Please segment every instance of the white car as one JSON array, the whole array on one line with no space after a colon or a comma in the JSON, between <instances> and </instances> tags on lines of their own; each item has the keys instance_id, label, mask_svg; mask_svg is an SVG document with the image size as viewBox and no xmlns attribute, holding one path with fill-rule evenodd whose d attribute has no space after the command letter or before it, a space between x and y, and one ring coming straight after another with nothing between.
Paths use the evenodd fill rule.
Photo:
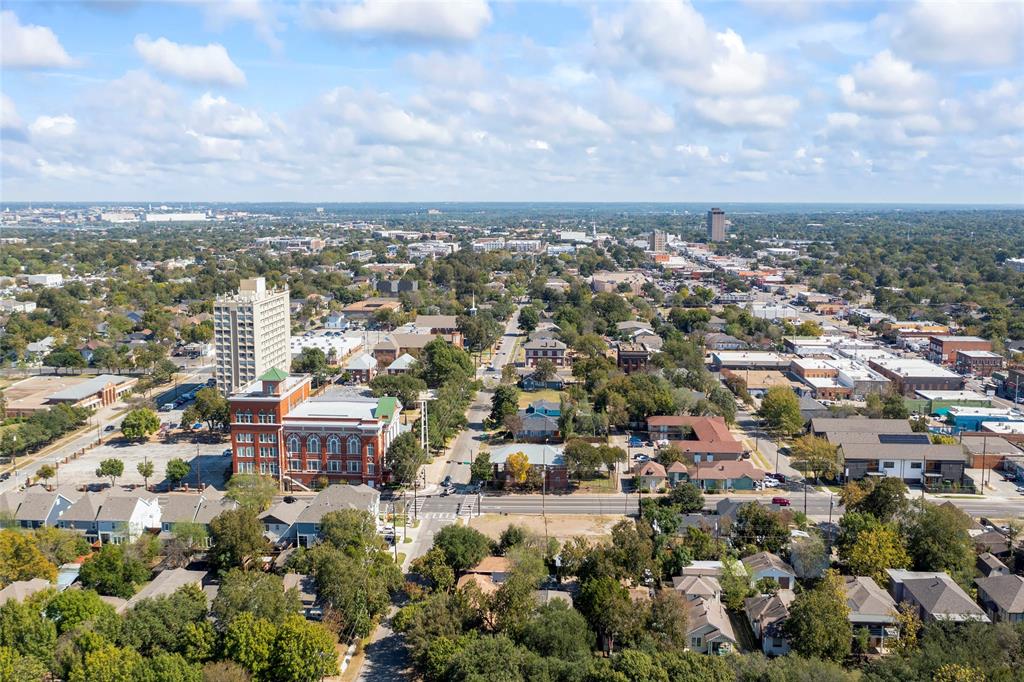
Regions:
<instances>
[{"instance_id":1,"label":"white car","mask_svg":"<svg viewBox=\"0 0 1024 682\"><path fill-rule=\"evenodd\" d=\"M638 454L633 458L639 463L644 463L649 462L651 458L647 455L643 454Z\"/></svg>"},{"instance_id":2,"label":"white car","mask_svg":"<svg viewBox=\"0 0 1024 682\"><path fill-rule=\"evenodd\" d=\"M763 487L768 488L775 488L779 487L780 483L776 480L771 478L765 478L762 483Z\"/></svg>"}]
</instances>

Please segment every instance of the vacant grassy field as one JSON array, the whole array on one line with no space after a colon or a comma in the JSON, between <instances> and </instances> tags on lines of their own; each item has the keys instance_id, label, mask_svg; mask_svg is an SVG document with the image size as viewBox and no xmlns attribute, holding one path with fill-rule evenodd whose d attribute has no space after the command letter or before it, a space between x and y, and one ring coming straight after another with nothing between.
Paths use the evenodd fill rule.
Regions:
<instances>
[{"instance_id":1,"label":"vacant grassy field","mask_svg":"<svg viewBox=\"0 0 1024 682\"><path fill-rule=\"evenodd\" d=\"M548 514L547 533L562 542L578 535L594 540L609 536L612 526L623 519L623 515L590 515ZM510 524L523 527L530 532L543 536L545 530L543 517L538 514L486 514L470 519L469 525L496 541L500 535Z\"/></svg>"},{"instance_id":2,"label":"vacant grassy field","mask_svg":"<svg viewBox=\"0 0 1024 682\"><path fill-rule=\"evenodd\" d=\"M560 402L560 392L552 389L545 389L543 390L527 392L524 391L520 393L519 402L519 406L521 409L525 408L531 403L537 400L547 400L555 402L556 404Z\"/></svg>"}]
</instances>

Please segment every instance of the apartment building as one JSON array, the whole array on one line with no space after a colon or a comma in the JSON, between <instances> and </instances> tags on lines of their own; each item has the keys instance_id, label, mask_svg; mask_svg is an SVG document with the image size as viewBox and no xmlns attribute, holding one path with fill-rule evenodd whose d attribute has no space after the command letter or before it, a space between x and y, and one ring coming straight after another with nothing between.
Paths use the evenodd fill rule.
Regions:
<instances>
[{"instance_id":1,"label":"apartment building","mask_svg":"<svg viewBox=\"0 0 1024 682\"><path fill-rule=\"evenodd\" d=\"M214 307L214 333L216 360L214 375L218 388L225 394L229 394L252 382L269 370L276 368L288 373L291 363L289 294L286 288L268 290L264 277L243 279L236 295L216 299Z\"/></svg>"}]
</instances>

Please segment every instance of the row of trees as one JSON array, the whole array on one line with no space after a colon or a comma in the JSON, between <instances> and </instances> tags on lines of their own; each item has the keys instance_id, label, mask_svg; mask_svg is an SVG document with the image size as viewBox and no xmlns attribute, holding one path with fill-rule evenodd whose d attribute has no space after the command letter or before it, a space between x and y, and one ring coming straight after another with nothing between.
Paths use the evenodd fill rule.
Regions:
<instances>
[{"instance_id":1,"label":"row of trees","mask_svg":"<svg viewBox=\"0 0 1024 682\"><path fill-rule=\"evenodd\" d=\"M63 435L81 427L89 418L91 411L86 408L74 407L63 403L47 409L40 411L21 421L4 427L0 436L0 450L6 456L19 456L33 452Z\"/></svg>"}]
</instances>

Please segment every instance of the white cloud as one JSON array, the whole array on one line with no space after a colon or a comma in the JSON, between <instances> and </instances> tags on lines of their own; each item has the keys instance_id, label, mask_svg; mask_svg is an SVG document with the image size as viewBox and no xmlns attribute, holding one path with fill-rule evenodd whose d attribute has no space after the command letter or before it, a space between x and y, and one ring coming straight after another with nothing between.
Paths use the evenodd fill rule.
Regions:
<instances>
[{"instance_id":1,"label":"white cloud","mask_svg":"<svg viewBox=\"0 0 1024 682\"><path fill-rule=\"evenodd\" d=\"M48 137L66 137L74 134L77 127L77 123L76 119L68 115L50 116L43 115L36 118L29 126L29 131L33 136Z\"/></svg>"},{"instance_id":2,"label":"white cloud","mask_svg":"<svg viewBox=\"0 0 1024 682\"><path fill-rule=\"evenodd\" d=\"M483 64L479 60L467 55L456 55L433 51L426 54L412 54L403 61L403 65L417 78L422 81L450 86L455 85L475 85L484 81L486 74Z\"/></svg>"},{"instance_id":3,"label":"white cloud","mask_svg":"<svg viewBox=\"0 0 1024 682\"><path fill-rule=\"evenodd\" d=\"M672 116L658 105L612 82L606 85L605 98L609 112L608 117L610 122L617 128L620 133L629 136L636 134L662 134L671 132L675 127L675 122Z\"/></svg>"},{"instance_id":4,"label":"white cloud","mask_svg":"<svg viewBox=\"0 0 1024 682\"><path fill-rule=\"evenodd\" d=\"M907 11L893 37L892 43L894 48L916 60L934 63L978 65L982 66L1013 65L1020 66L1018 59L1024 45L1024 5L1014 0L1002 2L979 2L919 0Z\"/></svg>"},{"instance_id":5,"label":"white cloud","mask_svg":"<svg viewBox=\"0 0 1024 682\"><path fill-rule=\"evenodd\" d=\"M698 98L694 104L694 110L700 117L709 122L728 127L781 128L786 126L799 105L795 98L783 95L776 96L749 97L733 98L729 97L711 98Z\"/></svg>"},{"instance_id":6,"label":"white cloud","mask_svg":"<svg viewBox=\"0 0 1024 682\"><path fill-rule=\"evenodd\" d=\"M526 142L526 147L531 150L548 151L551 149L549 143L543 140L531 139Z\"/></svg>"},{"instance_id":7,"label":"white cloud","mask_svg":"<svg viewBox=\"0 0 1024 682\"><path fill-rule=\"evenodd\" d=\"M765 87L771 75L766 55L748 50L741 36L731 29L716 33L708 27L702 15L685 0L669 0L664 2L633 4L624 13L607 17L595 17L592 27L599 61L615 66L642 66L653 70L668 82L706 94L737 94L757 92Z\"/></svg>"},{"instance_id":8,"label":"white cloud","mask_svg":"<svg viewBox=\"0 0 1024 682\"><path fill-rule=\"evenodd\" d=\"M828 129L856 128L861 123L861 117L857 114L850 112L832 112L827 114L826 119Z\"/></svg>"},{"instance_id":9,"label":"white cloud","mask_svg":"<svg viewBox=\"0 0 1024 682\"><path fill-rule=\"evenodd\" d=\"M52 30L48 27L27 24L22 25L14 11L4 10L0 14L0 65L10 68L51 68L72 66L73 62Z\"/></svg>"},{"instance_id":10,"label":"white cloud","mask_svg":"<svg viewBox=\"0 0 1024 682\"><path fill-rule=\"evenodd\" d=\"M276 35L283 27L283 23L276 17L272 4L258 0L198 0L202 5L206 20L208 25L217 30L221 30L232 23L239 22L251 24L256 35L275 51L279 51L282 47L281 39Z\"/></svg>"},{"instance_id":11,"label":"white cloud","mask_svg":"<svg viewBox=\"0 0 1024 682\"><path fill-rule=\"evenodd\" d=\"M265 135L268 131L267 123L257 113L230 102L223 96L216 97L206 92L193 106L194 118L194 128L208 135L226 138L247 138Z\"/></svg>"},{"instance_id":12,"label":"white cloud","mask_svg":"<svg viewBox=\"0 0 1024 682\"><path fill-rule=\"evenodd\" d=\"M179 44L162 37L154 41L144 34L139 34L134 41L134 47L145 62L159 72L195 83L235 86L244 85L246 81L245 74L231 59L226 49L220 44L212 43L204 46Z\"/></svg>"},{"instance_id":13,"label":"white cloud","mask_svg":"<svg viewBox=\"0 0 1024 682\"><path fill-rule=\"evenodd\" d=\"M887 115L913 113L930 108L934 102L935 82L930 75L914 69L912 64L894 57L891 51L885 50L876 54L869 61L856 64L851 73L838 77L837 84L843 101L847 107L861 111Z\"/></svg>"},{"instance_id":14,"label":"white cloud","mask_svg":"<svg viewBox=\"0 0 1024 682\"><path fill-rule=\"evenodd\" d=\"M438 145L451 144L453 137L451 132L445 127L393 104L388 98L370 93L358 93L348 88L338 88L328 93L324 98L326 113L350 126L357 140L363 144L413 144Z\"/></svg>"},{"instance_id":15,"label":"white cloud","mask_svg":"<svg viewBox=\"0 0 1024 682\"><path fill-rule=\"evenodd\" d=\"M25 124L18 114L16 106L13 100L5 94L0 93L0 130L6 131L16 131L21 129Z\"/></svg>"},{"instance_id":16,"label":"white cloud","mask_svg":"<svg viewBox=\"0 0 1024 682\"><path fill-rule=\"evenodd\" d=\"M442 0L414 0L406 2L396 2L392 0L364 0L356 3L310 8L310 26L342 33L360 33L433 40L463 42L475 39L492 20L490 8L485 0L462 0L458 2L450 2Z\"/></svg>"}]
</instances>

